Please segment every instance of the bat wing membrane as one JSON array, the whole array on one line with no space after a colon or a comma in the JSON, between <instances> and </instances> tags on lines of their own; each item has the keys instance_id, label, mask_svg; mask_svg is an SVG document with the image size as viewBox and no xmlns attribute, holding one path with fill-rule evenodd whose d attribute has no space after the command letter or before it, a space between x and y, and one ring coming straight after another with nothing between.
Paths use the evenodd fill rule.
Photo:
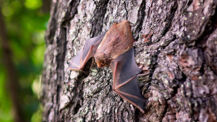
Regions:
<instances>
[{"instance_id":1,"label":"bat wing membrane","mask_svg":"<svg viewBox=\"0 0 217 122\"><path fill-rule=\"evenodd\" d=\"M111 66L113 74L113 89L123 98L135 106L142 112L144 113L144 108L145 100L143 96L142 96L139 88L137 84L137 74L141 71L138 67L135 61L134 56L134 49L132 48L126 52L115 59L111 62ZM84 47L77 54L77 55L72 58L69 69L72 70L78 71L82 70L89 59L95 54L96 50L103 38L105 34L104 32L103 34L86 41Z\"/></svg>"},{"instance_id":2,"label":"bat wing membrane","mask_svg":"<svg viewBox=\"0 0 217 122\"><path fill-rule=\"evenodd\" d=\"M73 57L70 63L70 68L68 69L78 71L82 70L89 59L93 57L94 53L95 53L98 46L102 40L105 34L106 33L104 33L100 35L90 39L86 41L83 48L81 48L83 49L79 51L77 55Z\"/></svg>"},{"instance_id":3,"label":"bat wing membrane","mask_svg":"<svg viewBox=\"0 0 217 122\"><path fill-rule=\"evenodd\" d=\"M113 73L113 87L116 92L123 98L137 107L140 111L144 112L144 108L145 100L141 93L137 83L137 74L141 71L138 67L135 61L134 56L134 49L132 48L126 52L118 57L118 58L112 61L111 66Z\"/></svg>"}]
</instances>

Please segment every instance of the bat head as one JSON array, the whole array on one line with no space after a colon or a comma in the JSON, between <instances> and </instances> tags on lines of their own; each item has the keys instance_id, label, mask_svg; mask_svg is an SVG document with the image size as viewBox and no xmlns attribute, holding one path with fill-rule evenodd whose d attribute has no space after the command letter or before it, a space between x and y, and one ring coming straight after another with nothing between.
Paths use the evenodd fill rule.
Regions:
<instances>
[{"instance_id":1,"label":"bat head","mask_svg":"<svg viewBox=\"0 0 217 122\"><path fill-rule=\"evenodd\" d=\"M100 68L101 67L108 66L110 63L112 59L107 56L106 57L104 53L99 53L99 54L94 56L96 64L98 65L96 66Z\"/></svg>"}]
</instances>

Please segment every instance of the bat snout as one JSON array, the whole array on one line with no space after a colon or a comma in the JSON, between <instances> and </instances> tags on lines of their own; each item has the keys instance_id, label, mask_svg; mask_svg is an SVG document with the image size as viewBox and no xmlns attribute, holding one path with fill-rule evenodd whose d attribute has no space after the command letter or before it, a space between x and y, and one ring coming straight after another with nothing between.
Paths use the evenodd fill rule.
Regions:
<instances>
[{"instance_id":1,"label":"bat snout","mask_svg":"<svg viewBox=\"0 0 217 122\"><path fill-rule=\"evenodd\" d=\"M104 66L102 63L98 62L99 63L95 62L97 63L97 67L100 68Z\"/></svg>"},{"instance_id":2,"label":"bat snout","mask_svg":"<svg viewBox=\"0 0 217 122\"><path fill-rule=\"evenodd\" d=\"M97 67L101 68L102 67L108 66L110 63L110 61L108 60L101 60L97 58L95 58L95 61L97 65Z\"/></svg>"}]
</instances>

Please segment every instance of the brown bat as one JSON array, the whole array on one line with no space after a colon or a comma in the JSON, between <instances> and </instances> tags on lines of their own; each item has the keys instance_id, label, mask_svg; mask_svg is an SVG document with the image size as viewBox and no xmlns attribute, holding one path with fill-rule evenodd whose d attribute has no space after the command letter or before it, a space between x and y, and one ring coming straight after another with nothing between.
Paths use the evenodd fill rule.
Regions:
<instances>
[{"instance_id":1,"label":"brown bat","mask_svg":"<svg viewBox=\"0 0 217 122\"><path fill-rule=\"evenodd\" d=\"M117 24L117 23L113 24L111 28L105 33L107 34L102 34L96 37L86 41L86 42L83 48L77 55L72 58L72 62L70 65L70 69L72 70L79 71L83 69L88 60L92 57L94 57L98 67L109 66L109 64L111 68L113 73L113 88L116 93L117 93L123 98L135 106L142 112L144 113L144 108L145 100L141 93L137 84L137 75L142 71L138 67L135 61L134 57L134 53L133 44L134 40L132 35L130 23L129 22L125 20Z\"/></svg>"}]
</instances>

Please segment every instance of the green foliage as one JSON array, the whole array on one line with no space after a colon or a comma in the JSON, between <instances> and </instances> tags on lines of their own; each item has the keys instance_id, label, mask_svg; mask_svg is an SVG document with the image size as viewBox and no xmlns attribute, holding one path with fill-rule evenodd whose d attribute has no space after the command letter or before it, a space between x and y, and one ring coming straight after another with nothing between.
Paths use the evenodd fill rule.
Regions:
<instances>
[{"instance_id":1,"label":"green foliage","mask_svg":"<svg viewBox=\"0 0 217 122\"><path fill-rule=\"evenodd\" d=\"M8 96L8 93L6 91L5 82L2 82L6 80L5 74L1 65L0 66L0 121L3 122L3 121L6 122L11 122L13 120L11 106L11 102Z\"/></svg>"},{"instance_id":2,"label":"green foliage","mask_svg":"<svg viewBox=\"0 0 217 122\"><path fill-rule=\"evenodd\" d=\"M40 0L25 0L25 6L30 9L36 9L41 7L42 3L42 1Z\"/></svg>"},{"instance_id":3,"label":"green foliage","mask_svg":"<svg viewBox=\"0 0 217 122\"><path fill-rule=\"evenodd\" d=\"M40 121L42 108L39 103L38 97L41 89L40 84L40 76L42 72L42 68L44 57L45 45L44 36L49 16L48 13L44 13L41 9L42 5L42 0L5 0L0 2L0 5L2 9L1 11L3 14L7 29L8 36L13 55L13 61L15 64L19 78L22 93L22 99L21 103L23 104L22 108L23 108L26 120L35 122ZM0 61L0 121L3 122L13 121L12 108L10 98L8 94L8 90L5 84L6 80L5 70L2 63L1 58ZM0 52L0 58L1 56L1 52Z\"/></svg>"}]
</instances>

